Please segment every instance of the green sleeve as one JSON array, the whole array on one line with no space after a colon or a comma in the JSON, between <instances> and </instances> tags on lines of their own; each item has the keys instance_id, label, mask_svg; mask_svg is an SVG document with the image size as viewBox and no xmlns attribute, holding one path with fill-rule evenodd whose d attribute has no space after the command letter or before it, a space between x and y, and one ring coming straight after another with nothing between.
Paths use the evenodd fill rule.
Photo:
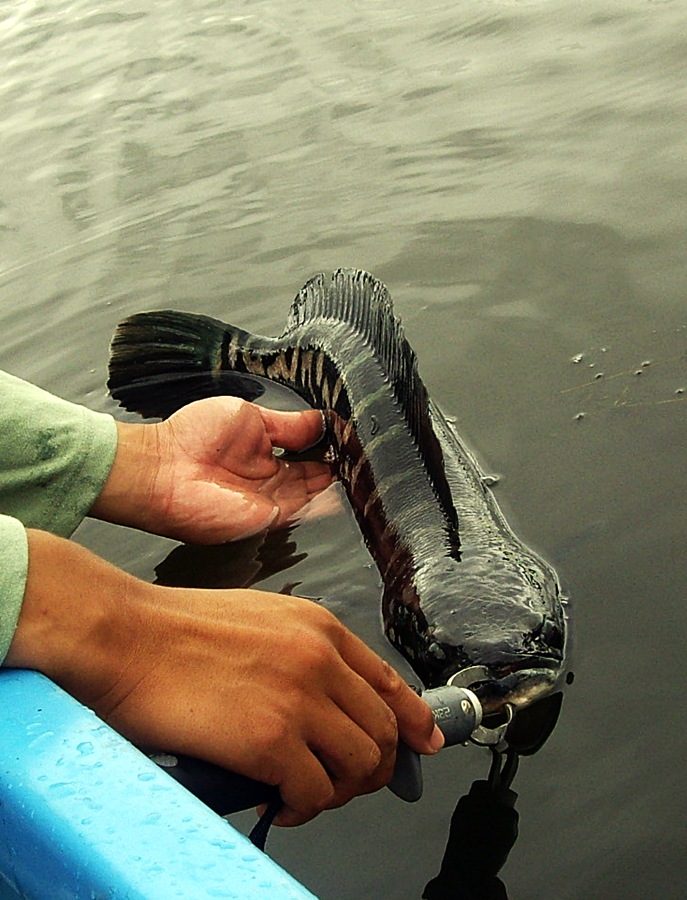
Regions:
<instances>
[{"instance_id":1,"label":"green sleeve","mask_svg":"<svg viewBox=\"0 0 687 900\"><path fill-rule=\"evenodd\" d=\"M0 542L2 556L0 568L0 665L4 659L12 639L18 618L23 598L28 567L28 546L25 528L18 520L7 516L0 515Z\"/></svg>"},{"instance_id":2,"label":"green sleeve","mask_svg":"<svg viewBox=\"0 0 687 900\"><path fill-rule=\"evenodd\" d=\"M0 371L0 663L4 659L15 629L23 598L28 567L28 547L25 527L42 529L65 537L69 536L85 516L102 489L113 463L117 441L116 425L111 416L94 412L56 397L26 382Z\"/></svg>"},{"instance_id":3,"label":"green sleeve","mask_svg":"<svg viewBox=\"0 0 687 900\"><path fill-rule=\"evenodd\" d=\"M113 463L117 440L115 423L110 415L95 412L56 397L13 376L0 371L0 513L18 518L26 527L38 528L63 536L69 536L85 516L100 492Z\"/></svg>"}]
</instances>

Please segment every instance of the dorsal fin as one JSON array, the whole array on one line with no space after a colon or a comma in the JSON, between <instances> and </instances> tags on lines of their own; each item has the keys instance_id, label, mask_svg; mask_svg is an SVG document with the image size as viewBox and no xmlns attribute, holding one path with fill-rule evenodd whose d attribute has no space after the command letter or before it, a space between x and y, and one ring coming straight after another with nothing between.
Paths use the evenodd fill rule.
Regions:
<instances>
[{"instance_id":1,"label":"dorsal fin","mask_svg":"<svg viewBox=\"0 0 687 900\"><path fill-rule=\"evenodd\" d=\"M443 511L453 538L457 539L457 517L450 489L445 475L442 449L431 425L428 394L418 372L416 356L406 338L400 322L394 315L392 300L385 285L366 271L342 268L329 275L322 273L315 276L306 283L294 300L287 323L286 335L301 328L315 319L326 319L338 322L345 321L365 340L387 372L397 401L402 411L409 430L424 461L427 473Z\"/></svg>"}]
</instances>

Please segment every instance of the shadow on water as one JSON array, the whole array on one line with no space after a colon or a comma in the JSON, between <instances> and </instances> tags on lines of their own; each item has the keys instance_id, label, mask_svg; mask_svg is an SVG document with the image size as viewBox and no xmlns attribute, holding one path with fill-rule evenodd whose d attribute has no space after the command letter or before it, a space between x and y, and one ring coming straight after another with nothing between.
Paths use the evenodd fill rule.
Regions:
<instances>
[{"instance_id":1,"label":"shadow on water","mask_svg":"<svg viewBox=\"0 0 687 900\"><path fill-rule=\"evenodd\" d=\"M518 836L519 815L515 808L517 795L510 787L515 771L509 771L517 762L517 753L500 766L496 754L489 779L474 781L468 793L459 800L451 819L447 843L439 873L426 886L422 896L424 900L508 900L507 888L497 875L505 864Z\"/></svg>"},{"instance_id":2,"label":"shadow on water","mask_svg":"<svg viewBox=\"0 0 687 900\"><path fill-rule=\"evenodd\" d=\"M155 567L156 583L168 586L206 588L248 588L270 577L293 567L307 557L306 551L297 552L297 545L293 537L295 525L268 533L264 532L241 541L214 546L178 545ZM290 593L295 584L285 584L280 593Z\"/></svg>"}]
</instances>

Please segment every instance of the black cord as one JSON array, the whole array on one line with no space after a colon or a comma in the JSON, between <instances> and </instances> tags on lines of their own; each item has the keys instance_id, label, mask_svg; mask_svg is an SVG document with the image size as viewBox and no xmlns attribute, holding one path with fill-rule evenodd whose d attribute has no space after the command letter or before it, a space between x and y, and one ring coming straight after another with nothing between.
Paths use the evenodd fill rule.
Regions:
<instances>
[{"instance_id":1,"label":"black cord","mask_svg":"<svg viewBox=\"0 0 687 900\"><path fill-rule=\"evenodd\" d=\"M269 803L265 811L251 831L248 837L251 842L260 850L264 852L267 836L274 819L282 806L281 798L277 798Z\"/></svg>"}]
</instances>

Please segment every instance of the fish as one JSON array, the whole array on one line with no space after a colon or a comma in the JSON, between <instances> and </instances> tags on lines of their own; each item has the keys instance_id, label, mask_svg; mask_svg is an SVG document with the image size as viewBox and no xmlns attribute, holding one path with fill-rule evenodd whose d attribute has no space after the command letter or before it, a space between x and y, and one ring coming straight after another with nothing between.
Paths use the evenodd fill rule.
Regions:
<instances>
[{"instance_id":1,"label":"fish","mask_svg":"<svg viewBox=\"0 0 687 900\"><path fill-rule=\"evenodd\" d=\"M112 340L108 385L112 397L128 410L150 417L166 417L188 401L228 393L253 401L261 395L266 380L286 386L323 413L332 459L384 587L381 600L383 625L388 640L406 659L428 689L465 675L462 684L475 688L486 714L525 709L550 694L559 686L565 663L567 618L556 570L513 534L476 459L430 396L420 376L416 355L408 342L386 286L366 271L343 268L313 276L294 298L283 333L277 337L260 336L204 315L167 310L136 313L119 324Z\"/></svg>"}]
</instances>

